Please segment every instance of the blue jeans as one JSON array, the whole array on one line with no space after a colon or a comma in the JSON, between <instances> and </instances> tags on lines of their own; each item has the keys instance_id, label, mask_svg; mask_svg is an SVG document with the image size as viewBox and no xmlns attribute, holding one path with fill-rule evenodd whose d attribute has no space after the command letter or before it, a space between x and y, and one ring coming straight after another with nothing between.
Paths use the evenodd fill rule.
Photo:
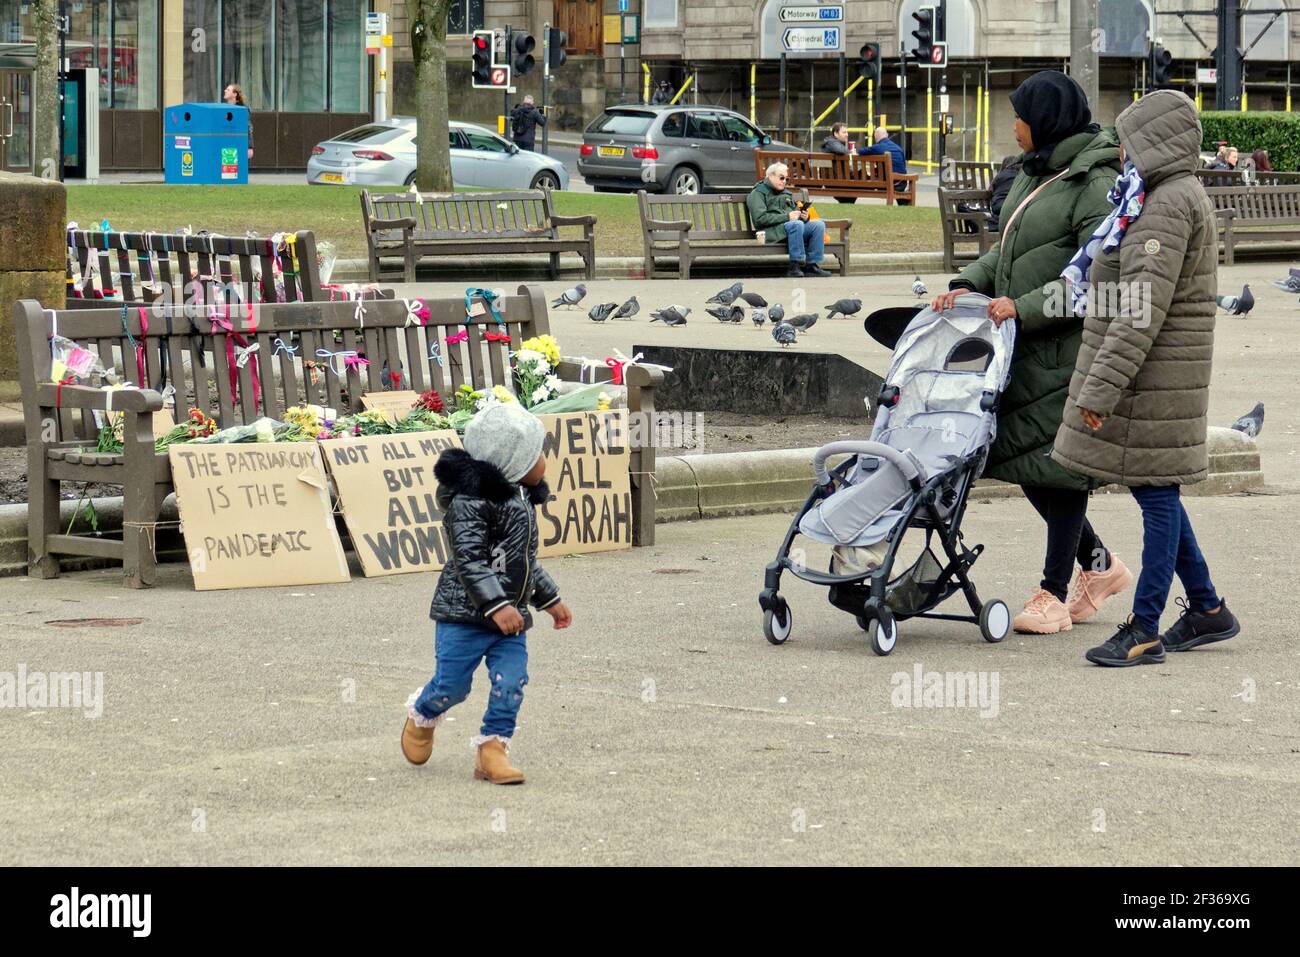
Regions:
<instances>
[{"instance_id":1,"label":"blue jeans","mask_svg":"<svg viewBox=\"0 0 1300 957\"><path fill-rule=\"evenodd\" d=\"M1142 512L1144 534L1141 572L1137 582L1133 608L1134 620L1151 635L1159 634L1159 621L1166 605L1174 573L1181 579L1192 609L1202 611L1217 608L1221 602L1211 580L1207 563L1199 548L1187 514L1181 503L1179 485L1164 486L1137 486L1130 489Z\"/></svg>"},{"instance_id":2,"label":"blue jeans","mask_svg":"<svg viewBox=\"0 0 1300 957\"><path fill-rule=\"evenodd\" d=\"M434 675L416 699L414 707L422 716L432 719L464 700L469 694L473 675L480 662L486 661L492 684L480 734L484 736L496 735L507 739L513 736L525 686L528 682L526 634L504 635L491 626L439 621L435 624L436 668Z\"/></svg>"},{"instance_id":3,"label":"blue jeans","mask_svg":"<svg viewBox=\"0 0 1300 957\"><path fill-rule=\"evenodd\" d=\"M825 223L821 220L811 220L807 222L792 220L784 224L788 244L789 258L792 263L801 265L806 261L817 266L822 262L824 255L824 245Z\"/></svg>"}]
</instances>

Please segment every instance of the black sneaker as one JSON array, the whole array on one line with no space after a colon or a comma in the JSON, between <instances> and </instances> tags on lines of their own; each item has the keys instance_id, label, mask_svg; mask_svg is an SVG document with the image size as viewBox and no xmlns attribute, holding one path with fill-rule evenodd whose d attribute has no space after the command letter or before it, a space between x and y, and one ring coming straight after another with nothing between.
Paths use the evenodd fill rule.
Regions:
<instances>
[{"instance_id":1,"label":"black sneaker","mask_svg":"<svg viewBox=\"0 0 1300 957\"><path fill-rule=\"evenodd\" d=\"M1120 625L1117 633L1101 645L1091 649L1084 654L1086 659L1099 665L1113 667L1125 667L1142 664L1161 663L1165 661L1165 650L1160 637L1151 635L1131 620Z\"/></svg>"},{"instance_id":2,"label":"black sneaker","mask_svg":"<svg viewBox=\"0 0 1300 957\"><path fill-rule=\"evenodd\" d=\"M800 264L792 263L786 275L789 278L804 278L805 274Z\"/></svg>"},{"instance_id":3,"label":"black sneaker","mask_svg":"<svg viewBox=\"0 0 1300 957\"><path fill-rule=\"evenodd\" d=\"M1205 644L1226 640L1240 633L1240 622L1221 600L1221 609L1216 615L1193 609L1185 599L1180 597L1175 600L1183 609L1179 619L1160 637L1167 650L1175 652L1188 651Z\"/></svg>"},{"instance_id":4,"label":"black sneaker","mask_svg":"<svg viewBox=\"0 0 1300 957\"><path fill-rule=\"evenodd\" d=\"M821 268L819 264L812 264L804 268L805 275L817 277L829 277L833 274L828 271Z\"/></svg>"}]
</instances>

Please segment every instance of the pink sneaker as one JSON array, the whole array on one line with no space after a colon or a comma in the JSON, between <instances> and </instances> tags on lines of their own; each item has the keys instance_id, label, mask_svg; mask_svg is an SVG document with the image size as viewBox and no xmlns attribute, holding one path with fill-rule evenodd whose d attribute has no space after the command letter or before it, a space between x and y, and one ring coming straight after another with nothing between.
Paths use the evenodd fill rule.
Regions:
<instances>
[{"instance_id":1,"label":"pink sneaker","mask_svg":"<svg viewBox=\"0 0 1300 957\"><path fill-rule=\"evenodd\" d=\"M1051 634L1070 630L1072 626L1071 616L1065 604L1048 591L1040 588L1027 602L1022 612L1015 616L1012 623L1014 631L1018 633L1041 634Z\"/></svg>"},{"instance_id":2,"label":"pink sneaker","mask_svg":"<svg viewBox=\"0 0 1300 957\"><path fill-rule=\"evenodd\" d=\"M1125 590L1133 582L1133 574L1113 551L1110 566L1105 572L1090 572L1081 570L1077 573L1068 598L1068 613L1073 624L1083 622L1094 616L1107 599Z\"/></svg>"}]
</instances>

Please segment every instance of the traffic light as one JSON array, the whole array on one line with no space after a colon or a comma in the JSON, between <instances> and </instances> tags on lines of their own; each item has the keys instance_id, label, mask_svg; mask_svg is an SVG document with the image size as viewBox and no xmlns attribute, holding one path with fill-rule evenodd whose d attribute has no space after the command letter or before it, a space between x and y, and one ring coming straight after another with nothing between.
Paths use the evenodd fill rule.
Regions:
<instances>
[{"instance_id":1,"label":"traffic light","mask_svg":"<svg viewBox=\"0 0 1300 957\"><path fill-rule=\"evenodd\" d=\"M931 6L923 6L911 14L917 25L910 35L917 40L917 45L911 52L914 59L921 63L930 63L935 39L934 29L935 23L935 8Z\"/></svg>"},{"instance_id":2,"label":"traffic light","mask_svg":"<svg viewBox=\"0 0 1300 957\"><path fill-rule=\"evenodd\" d=\"M472 38L472 88L492 88L493 33L491 30L474 31Z\"/></svg>"},{"instance_id":3,"label":"traffic light","mask_svg":"<svg viewBox=\"0 0 1300 957\"><path fill-rule=\"evenodd\" d=\"M1172 54L1159 43L1153 45L1151 55L1151 66L1152 88L1167 87L1170 83L1172 60Z\"/></svg>"},{"instance_id":4,"label":"traffic light","mask_svg":"<svg viewBox=\"0 0 1300 957\"><path fill-rule=\"evenodd\" d=\"M567 33L551 26L548 30L548 54L549 68L553 70L563 65L567 60L567 54L565 50L567 43Z\"/></svg>"},{"instance_id":5,"label":"traffic light","mask_svg":"<svg viewBox=\"0 0 1300 957\"><path fill-rule=\"evenodd\" d=\"M880 81L881 69L880 44L876 42L867 42L860 48L859 74L865 79L871 79L878 85Z\"/></svg>"},{"instance_id":6,"label":"traffic light","mask_svg":"<svg viewBox=\"0 0 1300 957\"><path fill-rule=\"evenodd\" d=\"M524 75L533 69L535 62L533 51L536 45L534 37L525 33L512 31L508 38L507 51L513 71L516 76Z\"/></svg>"}]
</instances>

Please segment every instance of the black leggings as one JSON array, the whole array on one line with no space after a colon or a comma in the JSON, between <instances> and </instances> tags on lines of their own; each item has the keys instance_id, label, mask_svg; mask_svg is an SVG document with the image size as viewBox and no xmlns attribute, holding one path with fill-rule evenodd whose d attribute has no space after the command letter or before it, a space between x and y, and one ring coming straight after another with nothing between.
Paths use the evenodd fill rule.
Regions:
<instances>
[{"instance_id":1,"label":"black leggings","mask_svg":"<svg viewBox=\"0 0 1300 957\"><path fill-rule=\"evenodd\" d=\"M1062 601L1066 599L1075 563L1087 571L1104 571L1110 565L1110 555L1086 518L1089 493L1085 491L1035 486L1022 486L1022 492L1047 525L1047 546L1041 586Z\"/></svg>"}]
</instances>

